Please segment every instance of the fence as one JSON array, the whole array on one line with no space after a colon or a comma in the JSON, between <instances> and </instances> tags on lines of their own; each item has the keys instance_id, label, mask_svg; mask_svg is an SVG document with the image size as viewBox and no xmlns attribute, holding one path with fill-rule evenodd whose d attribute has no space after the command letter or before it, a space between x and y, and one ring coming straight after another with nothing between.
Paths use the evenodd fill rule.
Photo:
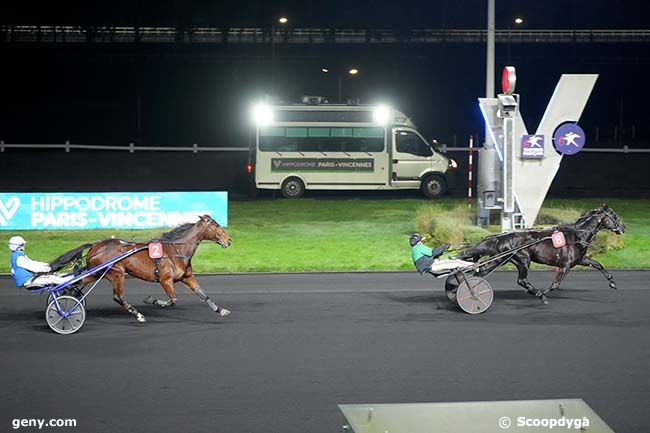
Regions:
<instances>
[{"instance_id":1,"label":"fence","mask_svg":"<svg viewBox=\"0 0 650 433\"><path fill-rule=\"evenodd\" d=\"M132 144L124 146L101 146L66 143L37 145L29 144L9 144L0 142L0 190L13 192L102 191L165 191L228 190L231 197L247 197L255 192L247 171L248 147L209 147L196 145L180 147L151 147ZM563 197L588 196L609 197L613 196L646 197L650 195L650 177L647 173L650 162L650 149L623 148L585 148L579 154L564 158L548 196ZM456 185L449 190L454 197L466 197L469 147L441 146L458 164Z\"/></svg>"},{"instance_id":2,"label":"fence","mask_svg":"<svg viewBox=\"0 0 650 433\"><path fill-rule=\"evenodd\" d=\"M128 151L131 153L151 151L162 152L191 152L195 153L204 152L245 152L249 151L249 147L237 147L201 146L194 144L191 146L138 146L133 143L126 145L91 145L73 144L68 141L62 144L10 144L0 141L0 152L5 152L6 149L30 149L39 150L62 149L69 153L73 149L83 150ZM634 148L624 145L623 147L617 148L583 148L581 152L606 153L650 153L650 148ZM469 152L471 147L448 146L444 144L439 146L443 152ZM476 151L476 147L472 150Z\"/></svg>"}]
</instances>

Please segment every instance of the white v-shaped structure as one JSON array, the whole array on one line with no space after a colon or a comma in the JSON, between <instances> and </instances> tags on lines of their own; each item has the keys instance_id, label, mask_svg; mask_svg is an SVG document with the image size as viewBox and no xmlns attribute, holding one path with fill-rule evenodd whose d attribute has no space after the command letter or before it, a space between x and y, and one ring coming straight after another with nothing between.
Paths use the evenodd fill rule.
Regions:
<instances>
[{"instance_id":1,"label":"white v-shaped structure","mask_svg":"<svg viewBox=\"0 0 650 433\"><path fill-rule=\"evenodd\" d=\"M525 220L526 227L532 227L536 219L545 197L558 170L563 156L555 151L552 138L557 127L566 122L578 122L584 109L598 77L598 74L563 74L560 79L535 134L544 136L544 157L540 159L522 159L520 152L515 152L512 169L513 173L513 186L516 203ZM501 121L496 115L498 103L497 98L479 98L479 103L500 159L503 161L503 129ZM528 134L527 129L519 112L515 120L515 136L519 138Z\"/></svg>"}]
</instances>

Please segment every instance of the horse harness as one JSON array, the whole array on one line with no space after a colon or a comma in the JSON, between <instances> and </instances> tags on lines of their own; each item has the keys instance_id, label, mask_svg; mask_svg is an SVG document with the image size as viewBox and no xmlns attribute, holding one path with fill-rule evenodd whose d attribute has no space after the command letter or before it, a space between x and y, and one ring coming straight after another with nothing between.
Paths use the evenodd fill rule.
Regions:
<instances>
[{"instance_id":1,"label":"horse harness","mask_svg":"<svg viewBox=\"0 0 650 433\"><path fill-rule=\"evenodd\" d=\"M156 239L152 239L149 243L150 244L158 243L162 245L173 245L176 252L176 254L169 256L164 256L154 258L150 257L152 261L154 266L153 275L154 282L160 283L160 264L162 259L180 258L184 260L190 260L192 256L182 255L178 249L178 245L183 245L187 243L167 242Z\"/></svg>"}]
</instances>

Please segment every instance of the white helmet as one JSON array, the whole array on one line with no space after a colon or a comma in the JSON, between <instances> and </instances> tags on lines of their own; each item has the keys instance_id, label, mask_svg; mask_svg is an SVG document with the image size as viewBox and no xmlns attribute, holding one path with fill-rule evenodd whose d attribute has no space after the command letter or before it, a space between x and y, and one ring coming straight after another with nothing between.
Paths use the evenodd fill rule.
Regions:
<instances>
[{"instance_id":1,"label":"white helmet","mask_svg":"<svg viewBox=\"0 0 650 433\"><path fill-rule=\"evenodd\" d=\"M13 251L23 250L24 246L25 246L26 242L24 238L20 236L14 236L12 237L11 237L8 243L9 248L12 252Z\"/></svg>"}]
</instances>

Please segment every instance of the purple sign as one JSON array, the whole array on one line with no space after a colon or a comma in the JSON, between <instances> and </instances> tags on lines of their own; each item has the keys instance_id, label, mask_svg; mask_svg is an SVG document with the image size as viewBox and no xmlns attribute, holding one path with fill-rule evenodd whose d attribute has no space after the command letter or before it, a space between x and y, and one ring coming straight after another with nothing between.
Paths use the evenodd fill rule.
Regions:
<instances>
[{"instance_id":1,"label":"purple sign","mask_svg":"<svg viewBox=\"0 0 650 433\"><path fill-rule=\"evenodd\" d=\"M581 127L574 123L565 123L556 129L553 138L555 147L560 154L571 155L578 153L585 146L585 134Z\"/></svg>"},{"instance_id":2,"label":"purple sign","mask_svg":"<svg viewBox=\"0 0 650 433\"><path fill-rule=\"evenodd\" d=\"M523 135L521 141L521 159L542 159L544 156L544 135Z\"/></svg>"}]
</instances>

